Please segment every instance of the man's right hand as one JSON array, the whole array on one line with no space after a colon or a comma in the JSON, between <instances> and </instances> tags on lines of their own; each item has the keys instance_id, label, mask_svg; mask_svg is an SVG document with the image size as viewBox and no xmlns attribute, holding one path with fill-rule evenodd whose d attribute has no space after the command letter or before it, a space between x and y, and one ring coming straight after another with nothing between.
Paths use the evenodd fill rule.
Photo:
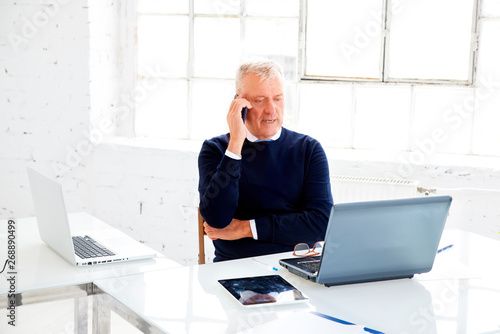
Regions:
<instances>
[{"instance_id":1,"label":"man's right hand","mask_svg":"<svg viewBox=\"0 0 500 334\"><path fill-rule=\"evenodd\" d=\"M207 222L204 222L204 230L208 237L212 240L219 240L217 239L226 240L236 240L244 238L252 238L253 236L249 220L243 220L233 219L229 225L224 228L219 229L211 227Z\"/></svg>"},{"instance_id":2,"label":"man's right hand","mask_svg":"<svg viewBox=\"0 0 500 334\"><path fill-rule=\"evenodd\" d=\"M227 121L229 128L230 134L230 138L227 150L241 157L241 150L245 139L247 135L247 130L242 118L241 111L245 107L251 110L252 106L249 101L245 99L243 95L241 95L234 99L231 104L227 116Z\"/></svg>"}]
</instances>

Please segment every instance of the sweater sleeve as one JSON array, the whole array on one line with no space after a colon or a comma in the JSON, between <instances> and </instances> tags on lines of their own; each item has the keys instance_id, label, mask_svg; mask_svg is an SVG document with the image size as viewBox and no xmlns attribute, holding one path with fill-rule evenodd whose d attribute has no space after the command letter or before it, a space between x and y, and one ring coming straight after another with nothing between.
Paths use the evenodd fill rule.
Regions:
<instances>
[{"instance_id":1,"label":"sweater sleeve","mask_svg":"<svg viewBox=\"0 0 500 334\"><path fill-rule=\"evenodd\" d=\"M213 142L205 141L200 152L198 160L199 176L200 212L209 225L216 228L224 228L231 222L238 204L239 193L238 184L240 176L241 160L236 160L229 157L224 154L226 148Z\"/></svg>"},{"instance_id":2,"label":"sweater sleeve","mask_svg":"<svg viewBox=\"0 0 500 334\"><path fill-rule=\"evenodd\" d=\"M274 243L291 246L301 242L305 242L311 244L324 239L331 209L333 205L333 200L331 190L328 161L326 155L320 144L317 141L307 159L304 185L301 200L300 207L297 212L291 213L269 215L256 219L256 225L259 240Z\"/></svg>"}]
</instances>

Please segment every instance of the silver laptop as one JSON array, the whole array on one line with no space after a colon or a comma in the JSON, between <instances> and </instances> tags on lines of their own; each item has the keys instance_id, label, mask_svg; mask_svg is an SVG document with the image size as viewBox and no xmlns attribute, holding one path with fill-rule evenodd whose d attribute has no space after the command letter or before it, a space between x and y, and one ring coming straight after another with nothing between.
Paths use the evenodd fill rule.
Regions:
<instances>
[{"instance_id":1,"label":"silver laptop","mask_svg":"<svg viewBox=\"0 0 500 334\"><path fill-rule=\"evenodd\" d=\"M326 233L322 255L311 257L298 257L280 260L280 264L291 272L309 280L328 286L335 285L404 278L411 278L415 274L429 272L432 268L442 233L452 200L450 196L435 196L430 197L364 202L337 204L332 208Z\"/></svg>"},{"instance_id":2,"label":"silver laptop","mask_svg":"<svg viewBox=\"0 0 500 334\"><path fill-rule=\"evenodd\" d=\"M155 257L155 252L117 230L115 236L107 231L103 237L101 231L91 228L82 235L74 236L71 233L61 185L33 169L28 167L28 175L41 239L58 254L71 263L80 266L86 266L132 260L145 259Z\"/></svg>"}]
</instances>

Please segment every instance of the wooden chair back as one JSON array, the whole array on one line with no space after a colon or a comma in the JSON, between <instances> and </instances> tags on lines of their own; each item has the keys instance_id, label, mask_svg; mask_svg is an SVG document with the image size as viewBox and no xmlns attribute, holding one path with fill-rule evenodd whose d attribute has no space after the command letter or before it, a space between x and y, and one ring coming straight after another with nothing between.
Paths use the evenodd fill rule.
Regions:
<instances>
[{"instance_id":1,"label":"wooden chair back","mask_svg":"<svg viewBox=\"0 0 500 334\"><path fill-rule=\"evenodd\" d=\"M204 220L200 212L199 207L198 210L198 226L199 256L199 264L205 264L205 246L204 242L205 240L204 236L206 235L203 224L204 224Z\"/></svg>"}]
</instances>

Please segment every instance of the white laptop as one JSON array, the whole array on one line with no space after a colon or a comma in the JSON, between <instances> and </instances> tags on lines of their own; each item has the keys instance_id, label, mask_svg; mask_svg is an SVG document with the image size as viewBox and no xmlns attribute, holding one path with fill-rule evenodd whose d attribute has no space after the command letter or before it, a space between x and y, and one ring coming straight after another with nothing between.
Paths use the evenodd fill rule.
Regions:
<instances>
[{"instance_id":1,"label":"white laptop","mask_svg":"<svg viewBox=\"0 0 500 334\"><path fill-rule=\"evenodd\" d=\"M403 278L410 278L417 274L431 271L452 200L451 196L433 196L429 197L337 204L332 209L326 233L323 250L320 256L290 258L280 260L280 264L291 272L309 280L328 286Z\"/></svg>"},{"instance_id":2,"label":"white laptop","mask_svg":"<svg viewBox=\"0 0 500 334\"><path fill-rule=\"evenodd\" d=\"M152 258L156 255L154 251L117 230L116 235L110 234L108 229L104 234L99 229L91 228L82 235L72 236L61 185L55 181L29 167L28 168L28 175L36 214L40 237L46 244L62 257L71 263L80 266L85 266L133 260ZM83 246L74 246L74 243L83 243Z\"/></svg>"}]
</instances>

